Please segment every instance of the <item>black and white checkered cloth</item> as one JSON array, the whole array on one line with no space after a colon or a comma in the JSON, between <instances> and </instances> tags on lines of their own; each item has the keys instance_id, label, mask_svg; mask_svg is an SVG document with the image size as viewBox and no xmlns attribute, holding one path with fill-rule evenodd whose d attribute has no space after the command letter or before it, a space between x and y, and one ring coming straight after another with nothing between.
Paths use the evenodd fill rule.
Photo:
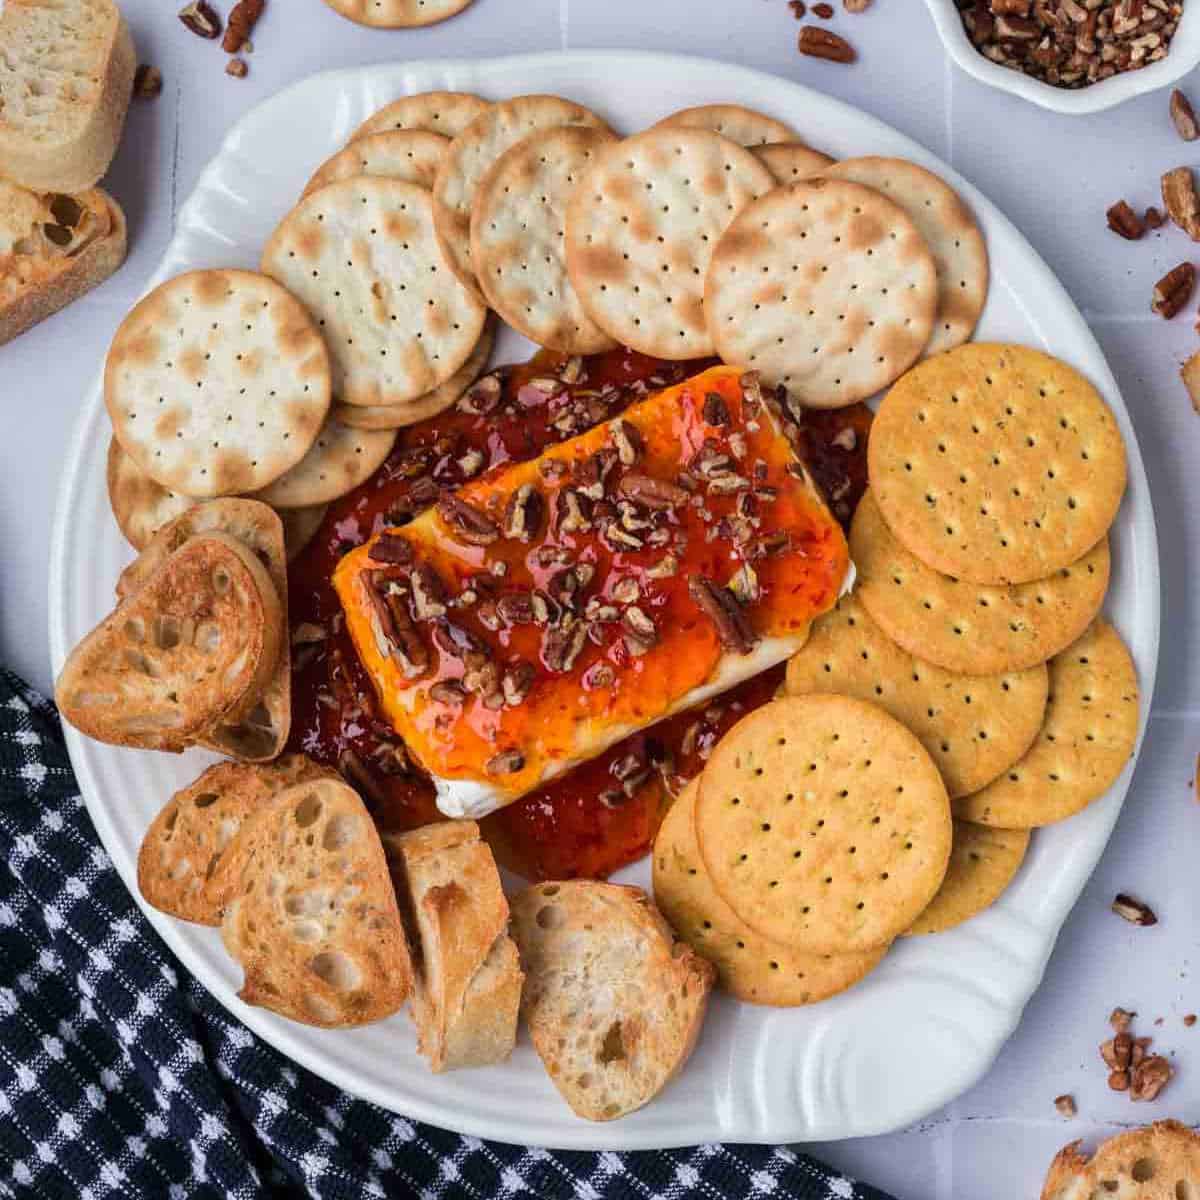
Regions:
<instances>
[{"instance_id":1,"label":"black and white checkered cloth","mask_svg":"<svg viewBox=\"0 0 1200 1200\"><path fill-rule=\"evenodd\" d=\"M260 1042L178 966L140 913L100 844L79 795L53 707L0 668L0 1010L0 1195L21 1200L105 1200L313 1196L326 1200L358 1200L362 1197L581 1197L601 1200L705 1197L709 1200L765 1195L813 1200L888 1200L882 1193L842 1177L801 1153L782 1147L704 1145L670 1152L612 1153L557 1152L482 1141L408 1120L341 1092Z\"/></svg>"}]
</instances>

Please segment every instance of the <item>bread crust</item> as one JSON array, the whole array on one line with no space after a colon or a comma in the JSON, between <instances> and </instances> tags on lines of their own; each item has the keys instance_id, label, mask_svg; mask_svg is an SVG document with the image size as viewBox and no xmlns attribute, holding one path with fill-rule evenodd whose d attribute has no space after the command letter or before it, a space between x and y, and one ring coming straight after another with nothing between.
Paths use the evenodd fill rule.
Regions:
<instances>
[{"instance_id":1,"label":"bread crust","mask_svg":"<svg viewBox=\"0 0 1200 1200\"><path fill-rule=\"evenodd\" d=\"M22 293L6 306L0 306L0 346L4 344L78 299L110 277L124 262L127 250L127 224L123 209L106 193L97 188L96 193L108 207L111 226L108 233L92 242L70 260L64 270L43 284Z\"/></svg>"}]
</instances>

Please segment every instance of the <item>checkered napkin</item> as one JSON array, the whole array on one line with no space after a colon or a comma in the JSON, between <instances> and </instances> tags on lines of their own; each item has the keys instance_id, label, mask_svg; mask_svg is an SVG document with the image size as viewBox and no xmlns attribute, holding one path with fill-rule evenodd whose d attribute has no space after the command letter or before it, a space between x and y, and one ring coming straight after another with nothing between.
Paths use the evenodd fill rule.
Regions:
<instances>
[{"instance_id":1,"label":"checkered napkin","mask_svg":"<svg viewBox=\"0 0 1200 1200\"><path fill-rule=\"evenodd\" d=\"M702 1197L717 1200L769 1193L806 1200L888 1200L880 1191L857 1184L788 1148L706 1145L671 1152L613 1153L553 1152L461 1137L356 1100L294 1064L254 1037L176 965L129 895L96 836L78 793L54 708L0 668L0 983L0 1195L25 1200L140 1198L306 1196L335 1200L381 1197L585 1197L602 1200Z\"/></svg>"}]
</instances>

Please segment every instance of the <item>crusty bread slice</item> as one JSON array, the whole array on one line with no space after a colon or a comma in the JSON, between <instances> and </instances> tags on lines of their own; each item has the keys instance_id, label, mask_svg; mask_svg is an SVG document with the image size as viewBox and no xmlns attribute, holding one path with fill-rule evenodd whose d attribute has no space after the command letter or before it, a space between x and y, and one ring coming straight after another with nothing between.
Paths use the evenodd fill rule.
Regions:
<instances>
[{"instance_id":1,"label":"crusty bread slice","mask_svg":"<svg viewBox=\"0 0 1200 1200\"><path fill-rule=\"evenodd\" d=\"M208 501L189 509L158 531L138 558L123 571L117 582L117 596L123 598L135 594L166 559L193 537L215 531L234 538L254 553L269 573L281 607L283 627L287 628L287 569L282 522L272 508L256 500L230 498ZM281 754L290 732L291 712L291 680L290 647L284 638L270 678L243 713L205 731L198 739L199 744L243 761L265 762Z\"/></svg>"},{"instance_id":2,"label":"crusty bread slice","mask_svg":"<svg viewBox=\"0 0 1200 1200\"><path fill-rule=\"evenodd\" d=\"M526 975L521 1008L536 1049L554 1084L577 1115L596 1121L614 1119L640 1108L656 1095L688 1060L698 1036L715 976L715 968L674 937L670 927L640 888L580 880L534 884L512 902L513 931Z\"/></svg>"},{"instance_id":3,"label":"crusty bread slice","mask_svg":"<svg viewBox=\"0 0 1200 1200\"><path fill-rule=\"evenodd\" d=\"M1092 1156L1081 1151L1081 1141L1074 1141L1063 1147L1052 1162L1041 1192L1041 1200L1177 1200L1186 1200L1200 1193L1200 1134L1177 1120L1168 1119L1119 1133L1100 1144Z\"/></svg>"},{"instance_id":4,"label":"crusty bread slice","mask_svg":"<svg viewBox=\"0 0 1200 1200\"><path fill-rule=\"evenodd\" d=\"M105 173L116 151L131 96L137 57L130 32L114 0L8 0L0 9L0 140L0 175L33 190L77 192L93 187Z\"/></svg>"},{"instance_id":5,"label":"crusty bread slice","mask_svg":"<svg viewBox=\"0 0 1200 1200\"><path fill-rule=\"evenodd\" d=\"M505 1061L514 1046L522 980L516 949L507 933L509 911L492 854L473 821L447 821L383 838L401 910L406 922L415 963L412 1015L417 1026L419 1047L435 1072Z\"/></svg>"},{"instance_id":6,"label":"crusty bread slice","mask_svg":"<svg viewBox=\"0 0 1200 1200\"><path fill-rule=\"evenodd\" d=\"M399 1010L410 992L412 969L396 900L378 833L358 793L339 780L317 779L288 788L247 820L228 851L228 867L235 872L235 884L220 927L225 947L245 972L240 998L301 1022L330 1028L354 1026L380 1020Z\"/></svg>"},{"instance_id":7,"label":"crusty bread slice","mask_svg":"<svg viewBox=\"0 0 1200 1200\"><path fill-rule=\"evenodd\" d=\"M240 721L273 673L286 634L279 599L269 574L255 555L234 538L215 532L192 539L162 563L136 594L124 601L71 652L59 677L55 695L63 716L81 731L102 742L178 752L194 742L204 730L227 721Z\"/></svg>"},{"instance_id":8,"label":"crusty bread slice","mask_svg":"<svg viewBox=\"0 0 1200 1200\"><path fill-rule=\"evenodd\" d=\"M0 179L0 346L104 282L124 262L127 246L127 231L124 213L110 196L98 188L75 195L34 193Z\"/></svg>"},{"instance_id":9,"label":"crusty bread slice","mask_svg":"<svg viewBox=\"0 0 1200 1200\"><path fill-rule=\"evenodd\" d=\"M289 754L269 764L253 764L224 761L207 768L191 785L175 793L150 825L142 841L138 859L138 886L144 899L157 908L183 920L217 926L236 879L231 872L221 870L229 846L245 820L285 788L317 778L337 778L336 773L302 754Z\"/></svg>"}]
</instances>

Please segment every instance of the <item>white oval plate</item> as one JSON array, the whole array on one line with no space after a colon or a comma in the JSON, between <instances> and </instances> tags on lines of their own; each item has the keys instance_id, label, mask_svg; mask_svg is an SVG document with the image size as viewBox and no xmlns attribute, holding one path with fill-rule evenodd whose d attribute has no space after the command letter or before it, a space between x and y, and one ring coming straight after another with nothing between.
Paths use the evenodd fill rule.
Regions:
<instances>
[{"instance_id":1,"label":"white oval plate","mask_svg":"<svg viewBox=\"0 0 1200 1200\"><path fill-rule=\"evenodd\" d=\"M181 962L235 1015L282 1052L335 1084L396 1112L473 1135L526 1144L587 1149L641 1149L723 1140L781 1142L876 1134L904 1126L956 1097L982 1075L1014 1028L1041 976L1058 931L1104 848L1132 774L1132 762L1105 798L1067 822L1037 834L1017 881L989 911L951 933L902 941L864 984L809 1009L770 1010L715 997L697 1050L679 1078L644 1110L614 1123L596 1125L575 1118L558 1097L524 1034L510 1063L434 1077L418 1055L407 1015L354 1031L319 1031L238 1002L239 971L223 953L216 931L179 922L142 907ZM1066 292L1021 235L980 193L917 144L861 112L801 86L745 69L697 59L625 52L581 52L364 68L318 75L275 96L236 125L180 213L177 232L150 286L187 268L256 265L260 247L315 168L372 111L400 94L436 89L466 90L497 98L527 92L557 92L598 110L619 130L633 132L677 108L713 101L744 102L793 123L799 134L839 158L870 152L911 158L941 173L963 194L983 225L992 258L991 294L979 336L1042 345L1092 378L1117 414L1129 453L1129 490L1113 532L1114 570L1107 611L1131 646L1142 684L1142 732L1153 688L1159 637L1159 572L1154 520L1145 472L1130 419L1102 353ZM52 660L57 671L68 649L111 608L113 583L131 555L109 512L105 488L105 454L109 430L98 382L85 402L64 473L52 545L49 598ZM210 759L197 751L178 757L117 749L86 740L68 728L68 744L89 811L111 857L134 895L136 854L143 832L157 809ZM646 862L621 873L625 881L649 883ZM521 351L515 338L501 348L504 357Z\"/></svg>"}]
</instances>

